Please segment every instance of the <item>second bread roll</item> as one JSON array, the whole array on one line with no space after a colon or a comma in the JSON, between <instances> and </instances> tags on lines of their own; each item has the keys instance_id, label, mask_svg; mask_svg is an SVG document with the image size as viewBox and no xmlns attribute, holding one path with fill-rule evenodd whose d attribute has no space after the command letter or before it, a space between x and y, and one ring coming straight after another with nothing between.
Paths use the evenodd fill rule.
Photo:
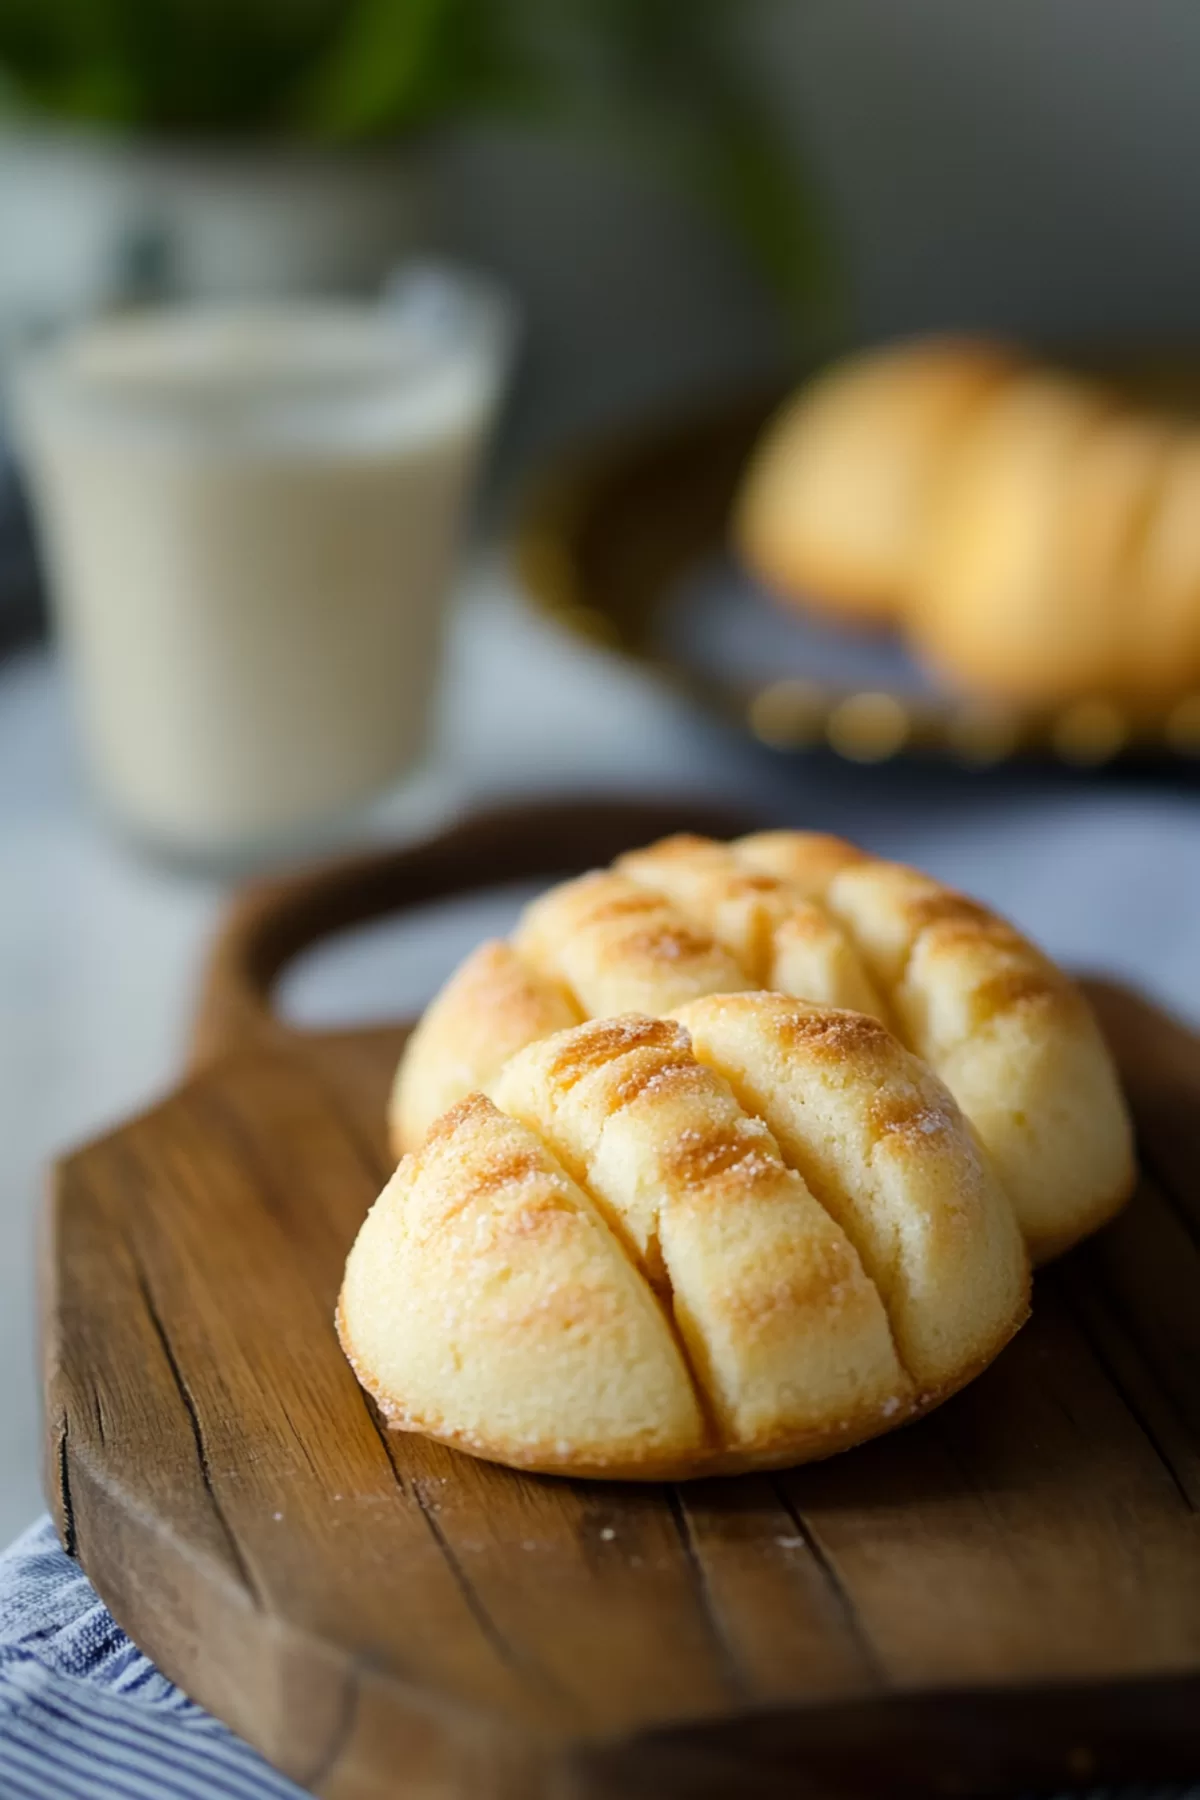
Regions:
<instances>
[{"instance_id":1,"label":"second bread roll","mask_svg":"<svg viewBox=\"0 0 1200 1800\"><path fill-rule=\"evenodd\" d=\"M1107 380L1046 366L982 337L904 343L847 359L804 386L766 429L736 498L733 530L738 549L752 573L788 603L853 622L898 625L921 660L951 687L1014 707L1048 711L1098 699L1135 723L1195 694L1200 685L1200 435L1186 361Z\"/></svg>"},{"instance_id":2,"label":"second bread roll","mask_svg":"<svg viewBox=\"0 0 1200 1800\"><path fill-rule=\"evenodd\" d=\"M1152 417L1121 409L1112 393L1085 381L1035 371L1006 387L966 436L930 534L907 623L915 648L932 667L957 685L1027 705L1048 704L1114 690L1123 680L1123 648L1131 636L1130 599L1139 541L1166 460L1171 433Z\"/></svg>"},{"instance_id":3,"label":"second bread roll","mask_svg":"<svg viewBox=\"0 0 1200 1800\"><path fill-rule=\"evenodd\" d=\"M959 439L978 409L1018 364L1013 351L980 339L945 338L907 344L850 358L804 387L768 427L753 458L735 506L734 537L745 562L773 592L843 618L870 623L889 623L907 603L928 520Z\"/></svg>"}]
</instances>

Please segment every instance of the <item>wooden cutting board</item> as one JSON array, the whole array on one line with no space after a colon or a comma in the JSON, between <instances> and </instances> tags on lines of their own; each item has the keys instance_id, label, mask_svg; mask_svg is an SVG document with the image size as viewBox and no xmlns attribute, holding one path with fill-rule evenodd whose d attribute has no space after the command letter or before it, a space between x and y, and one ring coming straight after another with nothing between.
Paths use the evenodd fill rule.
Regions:
<instances>
[{"instance_id":1,"label":"wooden cutting board","mask_svg":"<svg viewBox=\"0 0 1200 1800\"><path fill-rule=\"evenodd\" d=\"M1200 1042L1127 993L1092 987L1138 1114L1146 1172L1133 1205L1109 1230L1038 1278L1033 1319L983 1379L924 1422L823 1464L776 1476L636 1487L524 1477L381 1428L340 1354L330 1322L345 1251L388 1170L381 1116L402 1028L301 1036L270 1016L269 987L286 960L332 928L498 881L579 869L672 828L729 830L740 824L694 808L585 804L482 817L428 844L253 891L234 912L215 953L192 1074L163 1104L58 1166L44 1254L47 1480L60 1532L122 1625L167 1673L301 1783L334 1800L608 1800L657 1797L1013 1794L1024 1785L1197 1775L1200 1755Z\"/></svg>"}]
</instances>

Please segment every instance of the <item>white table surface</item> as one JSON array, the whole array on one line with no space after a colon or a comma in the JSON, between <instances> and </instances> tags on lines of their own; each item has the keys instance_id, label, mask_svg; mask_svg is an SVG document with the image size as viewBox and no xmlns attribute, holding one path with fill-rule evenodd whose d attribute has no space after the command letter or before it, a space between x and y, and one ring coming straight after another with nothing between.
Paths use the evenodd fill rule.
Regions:
<instances>
[{"instance_id":1,"label":"white table surface","mask_svg":"<svg viewBox=\"0 0 1200 1800\"><path fill-rule=\"evenodd\" d=\"M857 770L773 759L699 719L616 660L579 650L524 612L498 560L479 564L464 585L451 634L436 765L417 791L380 806L358 835L391 835L489 794L556 790L688 791L746 801L779 820L841 831L877 850L919 863L1001 907L1064 960L1129 976L1182 1012L1200 1018L1200 792L1059 779L975 782L949 774ZM15 1533L39 1508L33 1228L46 1160L150 1101L170 1083L185 1041L196 970L224 895L221 884L169 871L135 857L92 814L73 753L61 669L40 649L0 664L0 1360L0 1543ZM376 928L319 952L288 983L289 1004L313 1021L397 1013L417 1003L480 931L500 925L516 903L511 895L404 928Z\"/></svg>"}]
</instances>

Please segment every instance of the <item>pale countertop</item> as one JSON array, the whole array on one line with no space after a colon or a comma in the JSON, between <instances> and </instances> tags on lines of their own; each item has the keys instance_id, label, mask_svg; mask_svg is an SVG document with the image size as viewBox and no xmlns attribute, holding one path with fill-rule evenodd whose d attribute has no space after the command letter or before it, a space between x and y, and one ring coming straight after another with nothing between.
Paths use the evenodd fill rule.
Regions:
<instances>
[{"instance_id":1,"label":"pale countertop","mask_svg":"<svg viewBox=\"0 0 1200 1800\"><path fill-rule=\"evenodd\" d=\"M488 794L572 789L694 792L748 802L774 818L842 831L878 850L914 861L999 905L1066 961L1131 977L1182 1013L1200 1018L1200 791L1052 780L974 783L961 777L784 763L705 723L622 664L571 645L524 613L498 559L478 564L465 585L452 630L436 768L415 793L381 806L360 835L391 835ZM74 760L60 669L44 650L0 664L0 1351L6 1376L0 1396L0 1543L8 1540L39 1508L33 1230L44 1165L55 1151L101 1130L168 1086L183 1054L196 969L222 900L221 884L169 872L131 854L92 816ZM397 1013L419 1001L472 938L504 921L512 896L410 931L378 928L315 956L290 985L295 1010L312 1019Z\"/></svg>"}]
</instances>

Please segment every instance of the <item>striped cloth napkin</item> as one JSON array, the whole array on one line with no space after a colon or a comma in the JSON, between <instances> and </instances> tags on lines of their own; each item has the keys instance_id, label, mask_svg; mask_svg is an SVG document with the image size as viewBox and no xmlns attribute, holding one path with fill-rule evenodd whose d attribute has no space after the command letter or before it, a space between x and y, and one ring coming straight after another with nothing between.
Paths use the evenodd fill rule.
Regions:
<instances>
[{"instance_id":1,"label":"striped cloth napkin","mask_svg":"<svg viewBox=\"0 0 1200 1800\"><path fill-rule=\"evenodd\" d=\"M0 1558L0 1800L283 1800L306 1800L301 1790L167 1680L120 1630L76 1563L62 1551L50 1519L44 1518L27 1530Z\"/></svg>"},{"instance_id":2,"label":"striped cloth napkin","mask_svg":"<svg viewBox=\"0 0 1200 1800\"><path fill-rule=\"evenodd\" d=\"M35 1524L0 1557L0 1800L288 1800L306 1800L302 1790L272 1769L258 1754L171 1684L119 1629L80 1569L62 1550L49 1518ZM1200 1800L1200 1788L1145 1788L1114 1793L1096 1790L1073 1800Z\"/></svg>"}]
</instances>

